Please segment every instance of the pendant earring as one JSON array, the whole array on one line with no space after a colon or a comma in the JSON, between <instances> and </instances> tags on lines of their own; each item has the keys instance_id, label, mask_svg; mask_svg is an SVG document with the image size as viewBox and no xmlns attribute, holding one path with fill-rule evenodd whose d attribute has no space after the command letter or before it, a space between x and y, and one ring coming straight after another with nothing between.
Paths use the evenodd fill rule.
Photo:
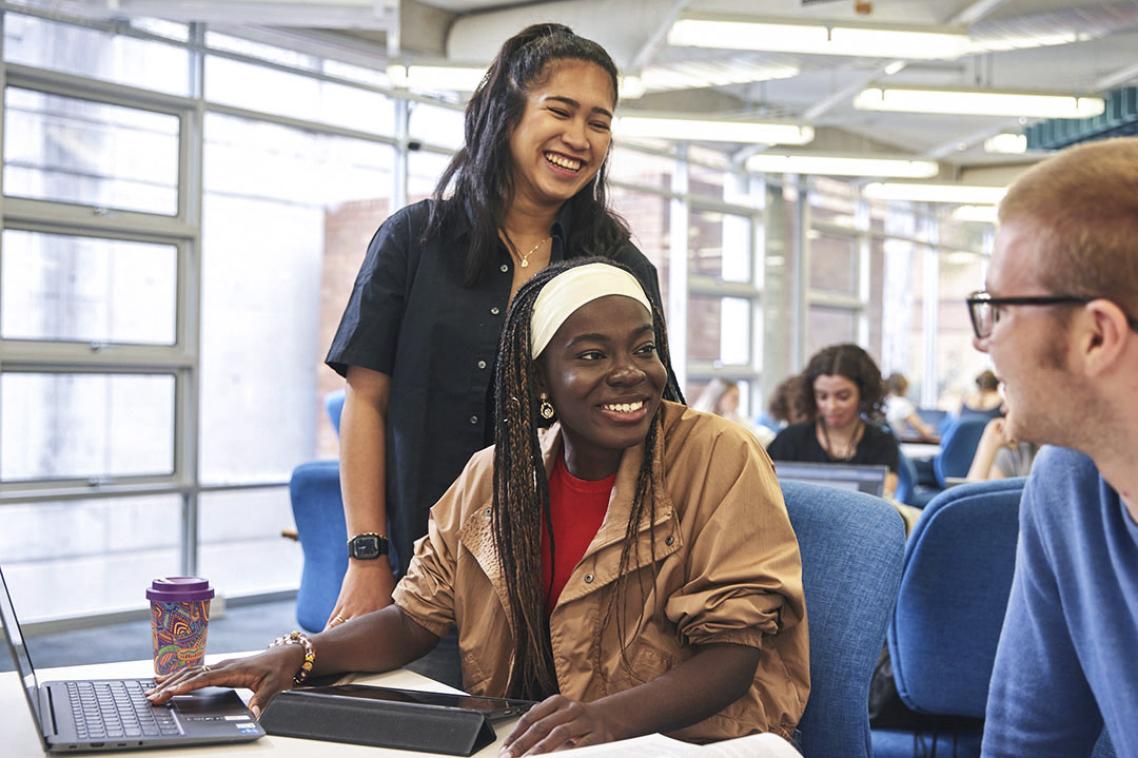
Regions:
<instances>
[{"instance_id":1,"label":"pendant earring","mask_svg":"<svg viewBox=\"0 0 1138 758\"><path fill-rule=\"evenodd\" d=\"M539 412L542 418L546 420L552 420L555 415L555 410L546 393L542 392L540 396Z\"/></svg>"}]
</instances>

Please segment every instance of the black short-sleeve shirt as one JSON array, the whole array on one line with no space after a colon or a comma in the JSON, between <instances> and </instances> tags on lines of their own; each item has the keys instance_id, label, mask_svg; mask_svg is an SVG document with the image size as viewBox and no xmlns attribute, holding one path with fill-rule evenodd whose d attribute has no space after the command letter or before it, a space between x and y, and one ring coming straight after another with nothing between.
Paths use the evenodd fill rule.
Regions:
<instances>
[{"instance_id":1,"label":"black short-sleeve shirt","mask_svg":"<svg viewBox=\"0 0 1138 758\"><path fill-rule=\"evenodd\" d=\"M403 573L410 563L413 541L426 533L429 510L462 470L472 454L493 442L492 403L489 393L498 345L509 301L515 263L503 245L497 267L469 288L464 283L470 224L465 213L450 214L458 219L429 241L422 242L432 200L424 200L395 212L381 225L371 241L325 363L344 376L351 365L379 371L392 377L386 432L386 503L392 543ZM650 300L662 311L656 269L631 242L626 242L609 257L629 268L643 285ZM567 258L568 214L564 209L552 228L551 263Z\"/></svg>"},{"instance_id":2,"label":"black short-sleeve shirt","mask_svg":"<svg viewBox=\"0 0 1138 758\"><path fill-rule=\"evenodd\" d=\"M894 435L875 424L867 423L862 437L852 458L843 460L831 458L817 440L814 421L787 426L781 431L766 449L773 460L815 463L842 463L887 466L891 472L897 473L899 464L899 445Z\"/></svg>"}]
</instances>

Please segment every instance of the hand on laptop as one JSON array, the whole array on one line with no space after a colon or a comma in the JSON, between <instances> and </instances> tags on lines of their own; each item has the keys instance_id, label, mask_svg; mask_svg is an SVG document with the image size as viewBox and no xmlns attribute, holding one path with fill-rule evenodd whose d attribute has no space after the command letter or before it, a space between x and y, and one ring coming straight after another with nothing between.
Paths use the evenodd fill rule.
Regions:
<instances>
[{"instance_id":1,"label":"hand on laptop","mask_svg":"<svg viewBox=\"0 0 1138 758\"><path fill-rule=\"evenodd\" d=\"M293 686L293 676L304 660L304 648L297 645L282 645L251 657L227 660L214 665L187 668L173 674L155 677L156 687L146 693L152 704L161 704L178 695L184 695L198 689L211 686L246 688L252 690L254 694L248 705L255 716L259 717L262 708L277 694Z\"/></svg>"}]
</instances>

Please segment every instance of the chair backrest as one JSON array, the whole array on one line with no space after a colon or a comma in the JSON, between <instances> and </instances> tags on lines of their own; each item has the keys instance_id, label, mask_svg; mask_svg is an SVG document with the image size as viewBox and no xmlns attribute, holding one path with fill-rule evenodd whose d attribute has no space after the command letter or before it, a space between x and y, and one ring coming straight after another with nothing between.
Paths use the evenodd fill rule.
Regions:
<instances>
[{"instance_id":1,"label":"chair backrest","mask_svg":"<svg viewBox=\"0 0 1138 758\"><path fill-rule=\"evenodd\" d=\"M995 653L1011 587L1018 534L1018 514L1025 478L1015 478L954 486L936 496L924 510L908 542L899 595L888 637L893 673L899 695L909 708L925 713L983 718Z\"/></svg>"},{"instance_id":2,"label":"chair backrest","mask_svg":"<svg viewBox=\"0 0 1138 758\"><path fill-rule=\"evenodd\" d=\"M949 415L946 411L940 409L919 407L917 411L918 416L927 424L935 429L940 434L947 424Z\"/></svg>"},{"instance_id":3,"label":"chair backrest","mask_svg":"<svg viewBox=\"0 0 1138 758\"><path fill-rule=\"evenodd\" d=\"M941 451L933 460L934 473L941 488L946 488L948 477L963 477L967 475L985 427L990 419L978 417L960 417L950 423L941 437Z\"/></svg>"},{"instance_id":4,"label":"chair backrest","mask_svg":"<svg viewBox=\"0 0 1138 758\"><path fill-rule=\"evenodd\" d=\"M894 496L898 502L909 504L909 501L918 483L918 475L915 465L911 459L902 452L899 452L898 471L898 482L897 489Z\"/></svg>"},{"instance_id":5,"label":"chair backrest","mask_svg":"<svg viewBox=\"0 0 1138 758\"><path fill-rule=\"evenodd\" d=\"M328 393L324 398L325 408L331 422L338 436L339 435L341 416L346 394L344 390L337 390Z\"/></svg>"},{"instance_id":6,"label":"chair backrest","mask_svg":"<svg viewBox=\"0 0 1138 758\"><path fill-rule=\"evenodd\" d=\"M898 513L883 500L857 492L798 482L783 482L782 487L790 519L797 536L802 557L810 643L811 695L799 726L805 758L870 758L871 740L868 713L868 694L874 667L879 657L899 584L904 546L904 526Z\"/></svg>"},{"instance_id":7,"label":"chair backrest","mask_svg":"<svg viewBox=\"0 0 1138 758\"><path fill-rule=\"evenodd\" d=\"M335 604L348 563L346 547L346 523L340 490L338 461L333 460L304 463L294 469L290 482L290 496L293 514L304 558L301 580L297 598L297 619L302 627L311 632L321 631Z\"/></svg>"}]
</instances>

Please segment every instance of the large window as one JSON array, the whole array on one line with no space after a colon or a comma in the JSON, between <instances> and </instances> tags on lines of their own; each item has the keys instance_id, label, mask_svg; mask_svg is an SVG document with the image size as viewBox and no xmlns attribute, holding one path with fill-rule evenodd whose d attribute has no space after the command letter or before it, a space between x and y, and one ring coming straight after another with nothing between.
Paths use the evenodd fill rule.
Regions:
<instances>
[{"instance_id":1,"label":"large window","mask_svg":"<svg viewBox=\"0 0 1138 758\"><path fill-rule=\"evenodd\" d=\"M177 116L12 87L5 89L4 150L4 192L11 196L93 205L103 209L131 210L168 215L177 214L179 122Z\"/></svg>"},{"instance_id":2,"label":"large window","mask_svg":"<svg viewBox=\"0 0 1138 758\"><path fill-rule=\"evenodd\" d=\"M390 211L393 154L389 145L308 132L272 123L210 113L205 124L201 350L200 476L206 484L285 480L294 466L317 455L315 431L321 420L317 395L338 385L333 373L320 364L345 304L370 236ZM296 415L288 425L278 424L282 413Z\"/></svg>"}]
</instances>

